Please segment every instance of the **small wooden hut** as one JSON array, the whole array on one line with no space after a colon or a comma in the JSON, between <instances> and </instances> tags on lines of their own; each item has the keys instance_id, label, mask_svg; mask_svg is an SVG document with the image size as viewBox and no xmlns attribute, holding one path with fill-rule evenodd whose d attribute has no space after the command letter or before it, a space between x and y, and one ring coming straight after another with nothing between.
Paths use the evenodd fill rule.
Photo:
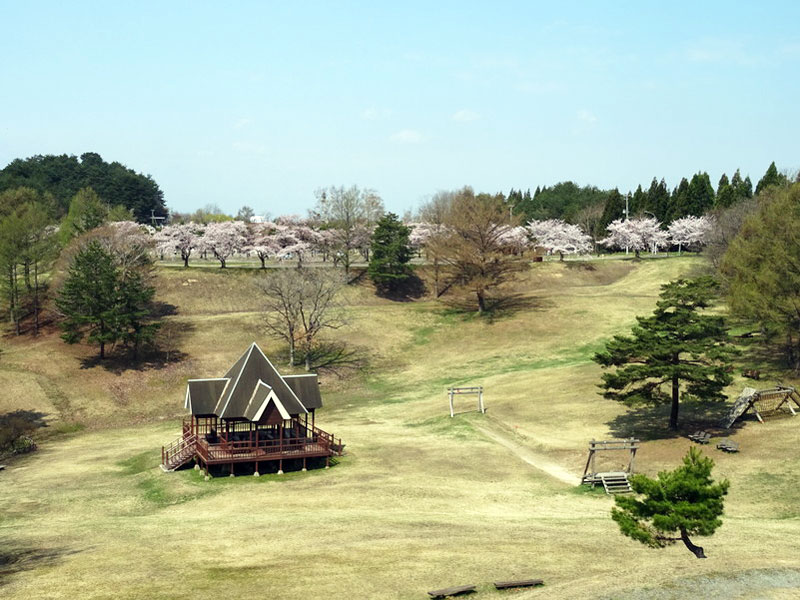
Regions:
<instances>
[{"instance_id":1,"label":"small wooden hut","mask_svg":"<svg viewBox=\"0 0 800 600\"><path fill-rule=\"evenodd\" d=\"M234 475L236 463L248 463L256 476L262 464L277 461L278 473L282 473L284 460L300 460L304 469L309 458L325 458L326 467L331 456L341 454L343 447L341 440L315 426L315 410L323 406L316 374L282 376L254 342L222 377L188 380L184 404L189 414L183 421L182 436L170 445L162 448L162 470L171 471L193 461L208 474L210 465L223 465Z\"/></svg>"}]
</instances>

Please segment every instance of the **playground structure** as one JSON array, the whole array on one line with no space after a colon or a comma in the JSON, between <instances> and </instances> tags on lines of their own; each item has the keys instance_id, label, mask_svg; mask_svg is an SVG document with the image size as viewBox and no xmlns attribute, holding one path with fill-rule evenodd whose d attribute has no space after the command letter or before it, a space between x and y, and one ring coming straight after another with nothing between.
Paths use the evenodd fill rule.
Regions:
<instances>
[{"instance_id":1,"label":"playground structure","mask_svg":"<svg viewBox=\"0 0 800 600\"><path fill-rule=\"evenodd\" d=\"M632 438L599 441L591 440L589 444L589 454L582 478L581 483L593 486L602 484L607 494L627 493L632 491L628 478L634 471L634 464L636 453L639 448L640 439ZM606 452L609 451L625 451L629 452L628 464L623 471L598 472L595 463L597 452Z\"/></svg>"},{"instance_id":2,"label":"playground structure","mask_svg":"<svg viewBox=\"0 0 800 600\"><path fill-rule=\"evenodd\" d=\"M483 400L483 386L473 386L471 387L452 387L448 388L449 402L450 414L451 418L455 416L454 407L454 397L457 395L478 395L478 409L482 414L486 412Z\"/></svg>"},{"instance_id":3,"label":"playground structure","mask_svg":"<svg viewBox=\"0 0 800 600\"><path fill-rule=\"evenodd\" d=\"M775 387L759 390L749 387L745 387L729 413L723 422L723 427L729 428L740 418L751 410L760 422L765 423L762 414L775 413L786 408L793 417L797 415L795 408L800 409L800 395L794 387L779 385Z\"/></svg>"}]
</instances>

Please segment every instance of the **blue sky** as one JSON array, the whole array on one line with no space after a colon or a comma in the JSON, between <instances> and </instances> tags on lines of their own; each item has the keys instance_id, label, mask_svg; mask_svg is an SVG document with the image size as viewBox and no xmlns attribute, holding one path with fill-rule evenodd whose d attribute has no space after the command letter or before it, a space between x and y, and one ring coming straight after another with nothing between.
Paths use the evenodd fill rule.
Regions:
<instances>
[{"instance_id":1,"label":"blue sky","mask_svg":"<svg viewBox=\"0 0 800 600\"><path fill-rule=\"evenodd\" d=\"M378 190L390 210L413 208L435 191L468 185L489 193L566 181L628 190L658 175L674 186L681 177L706 169L714 181L739 167L757 181L773 159L782 170L800 168L797 103L800 98L800 2L588 2L584 3L486 2L364 3L252 2L0 2L3 34L0 38L0 167L18 157L91 151L153 176L164 191L169 206L185 212L213 202L231 213L246 203L261 212L303 214L314 202L315 188L353 184Z\"/></svg>"}]
</instances>

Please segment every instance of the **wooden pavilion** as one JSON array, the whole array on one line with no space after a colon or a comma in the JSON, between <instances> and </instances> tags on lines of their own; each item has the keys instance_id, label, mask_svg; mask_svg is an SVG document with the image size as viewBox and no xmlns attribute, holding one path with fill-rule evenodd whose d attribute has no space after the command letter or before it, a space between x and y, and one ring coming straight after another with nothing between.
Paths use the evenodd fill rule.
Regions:
<instances>
[{"instance_id":1,"label":"wooden pavilion","mask_svg":"<svg viewBox=\"0 0 800 600\"><path fill-rule=\"evenodd\" d=\"M315 411L323 405L316 375L281 375L254 342L222 377L188 380L184 406L190 414L183 421L181 437L168 446L162 448L162 470L172 471L192 461L208 475L210 466L220 465L234 474L236 464L247 463L257 477L262 463L277 462L277 473L282 474L285 460L300 460L305 471L308 459L323 458L327 467L332 456L341 454L343 447L341 440L315 426Z\"/></svg>"}]
</instances>

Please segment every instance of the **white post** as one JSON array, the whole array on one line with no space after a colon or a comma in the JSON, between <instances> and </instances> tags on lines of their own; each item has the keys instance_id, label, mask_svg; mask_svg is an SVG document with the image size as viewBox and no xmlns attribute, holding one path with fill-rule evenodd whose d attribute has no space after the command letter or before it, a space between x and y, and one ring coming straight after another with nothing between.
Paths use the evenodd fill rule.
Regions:
<instances>
[{"instance_id":1,"label":"white post","mask_svg":"<svg viewBox=\"0 0 800 600\"><path fill-rule=\"evenodd\" d=\"M482 386L479 390L479 406L481 413L485 413L485 409L483 401L483 393Z\"/></svg>"},{"instance_id":2,"label":"white post","mask_svg":"<svg viewBox=\"0 0 800 600\"><path fill-rule=\"evenodd\" d=\"M449 399L450 415L452 419L454 416L454 408L453 404L454 394L452 387L449 390Z\"/></svg>"}]
</instances>

